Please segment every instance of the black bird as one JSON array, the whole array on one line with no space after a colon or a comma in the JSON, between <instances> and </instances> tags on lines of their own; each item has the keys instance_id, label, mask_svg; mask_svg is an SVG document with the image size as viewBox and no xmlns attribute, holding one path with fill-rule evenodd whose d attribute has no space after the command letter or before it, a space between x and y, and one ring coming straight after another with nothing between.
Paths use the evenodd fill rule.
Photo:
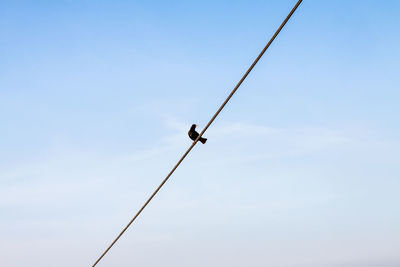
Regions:
<instances>
[{"instance_id":1,"label":"black bird","mask_svg":"<svg viewBox=\"0 0 400 267\"><path fill-rule=\"evenodd\" d=\"M188 132L189 137L194 141L195 140L198 138L199 134L195 129L197 126L196 124L193 124ZM207 140L206 138L200 137L199 140L201 143L205 144Z\"/></svg>"}]
</instances>

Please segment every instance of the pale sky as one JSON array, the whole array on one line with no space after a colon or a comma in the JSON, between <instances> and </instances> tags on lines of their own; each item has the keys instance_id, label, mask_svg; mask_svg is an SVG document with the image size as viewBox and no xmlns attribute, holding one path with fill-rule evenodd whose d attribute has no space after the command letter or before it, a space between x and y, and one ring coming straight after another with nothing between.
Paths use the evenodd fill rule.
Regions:
<instances>
[{"instance_id":1,"label":"pale sky","mask_svg":"<svg viewBox=\"0 0 400 267\"><path fill-rule=\"evenodd\" d=\"M71 1L44 1L4 1L0 9L0 267L81 267L90 266L131 218L190 145L187 131L193 122L202 129L293 6L296 1ZM305 0L301 6L237 93L204 136L208 138L206 145L198 144L159 194L98 266L234 267L238 266L279 267L400 267L400 128L399 123L400 1L309 1Z\"/></svg>"}]
</instances>

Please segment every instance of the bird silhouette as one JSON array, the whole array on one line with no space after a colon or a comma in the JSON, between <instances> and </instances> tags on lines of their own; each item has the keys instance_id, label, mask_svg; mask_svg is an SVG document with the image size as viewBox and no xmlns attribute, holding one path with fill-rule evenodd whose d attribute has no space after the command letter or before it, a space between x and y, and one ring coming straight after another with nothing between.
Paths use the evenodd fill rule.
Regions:
<instances>
[{"instance_id":1,"label":"bird silhouette","mask_svg":"<svg viewBox=\"0 0 400 267\"><path fill-rule=\"evenodd\" d=\"M191 140L193 140L193 141L197 139L199 135L199 133L194 129L198 126L195 124L193 124L188 132L188 134ZM200 137L199 140L201 143L205 144L207 140L206 138Z\"/></svg>"}]
</instances>

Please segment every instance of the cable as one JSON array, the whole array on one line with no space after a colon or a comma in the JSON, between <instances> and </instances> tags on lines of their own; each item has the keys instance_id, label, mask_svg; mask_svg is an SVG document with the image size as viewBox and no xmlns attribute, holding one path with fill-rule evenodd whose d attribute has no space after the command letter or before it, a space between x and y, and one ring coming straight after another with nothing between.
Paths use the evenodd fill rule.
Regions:
<instances>
[{"instance_id":1,"label":"cable","mask_svg":"<svg viewBox=\"0 0 400 267\"><path fill-rule=\"evenodd\" d=\"M139 210L136 214L120 233L108 247L95 262L92 267L96 266L100 261L107 253L124 233L140 214L167 181L174 172L186 157L216 118L235 93L240 86L257 63L275 39L290 18L296 10L299 5L301 4L302 0L299 0L292 9L285 19L281 24L274 34L266 45L240 80L220 107L213 116L205 127L187 150L172 169L164 179Z\"/></svg>"}]
</instances>

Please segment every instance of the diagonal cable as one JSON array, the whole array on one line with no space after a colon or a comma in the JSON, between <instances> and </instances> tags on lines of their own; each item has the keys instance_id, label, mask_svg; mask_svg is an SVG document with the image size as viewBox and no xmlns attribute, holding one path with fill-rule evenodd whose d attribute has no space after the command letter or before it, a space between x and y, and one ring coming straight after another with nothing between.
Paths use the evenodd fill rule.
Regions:
<instances>
[{"instance_id":1,"label":"diagonal cable","mask_svg":"<svg viewBox=\"0 0 400 267\"><path fill-rule=\"evenodd\" d=\"M96 266L125 232L136 219L163 186L186 157L197 143L198 141L207 130L232 97L254 67L258 62L269 47L286 24L298 7L301 4L302 0L298 0L298 1L276 31L264 48L262 50L249 68L239 81L231 92L210 120L205 127L187 150L168 174L143 205L135 215L119 234L95 262L92 267Z\"/></svg>"}]
</instances>

